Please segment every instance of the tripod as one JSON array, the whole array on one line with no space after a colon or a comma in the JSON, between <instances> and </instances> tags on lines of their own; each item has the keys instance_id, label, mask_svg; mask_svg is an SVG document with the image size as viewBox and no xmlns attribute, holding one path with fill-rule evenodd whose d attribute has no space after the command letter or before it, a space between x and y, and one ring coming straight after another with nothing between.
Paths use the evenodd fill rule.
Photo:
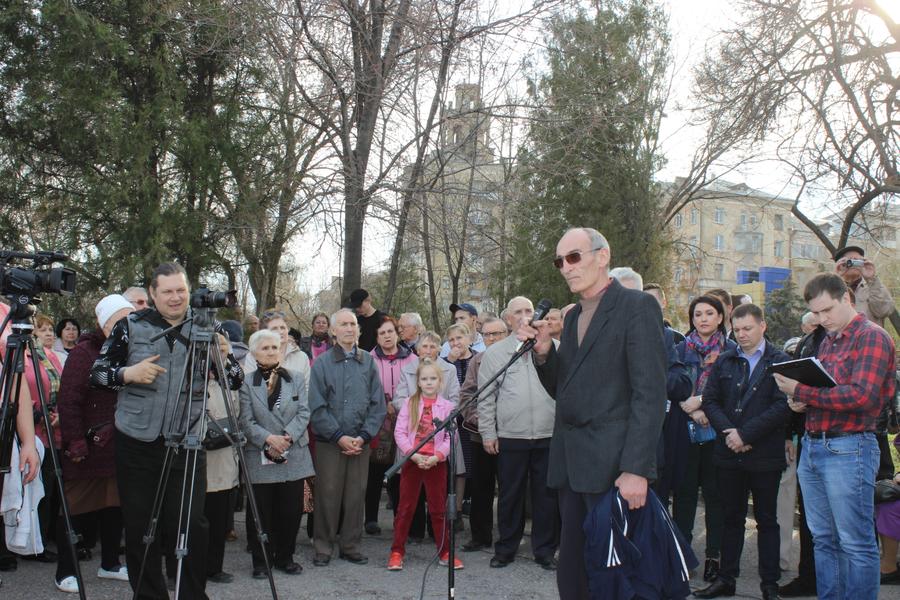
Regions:
<instances>
[{"instance_id":1,"label":"tripod","mask_svg":"<svg viewBox=\"0 0 900 600\"><path fill-rule=\"evenodd\" d=\"M524 344L520 349L515 352L507 364L499 370L465 402L452 410L443 421L437 419L433 419L434 430L429 434L407 454L405 455L386 472L384 479L385 483L392 477L397 474L405 463L415 454L428 443L442 430L446 430L449 436L450 448L448 456L448 470L450 474L448 488L447 507L445 513L449 531L448 550L448 580L447 597L451 600L456 599L455 586L455 564L456 532L452 522L456 517L456 449L457 417L471 405L477 404L479 398L492 386L502 384L496 381L506 373L511 366L534 346L534 342L530 341Z\"/></svg>"},{"instance_id":2,"label":"tripod","mask_svg":"<svg viewBox=\"0 0 900 600\"><path fill-rule=\"evenodd\" d=\"M164 435L166 450L163 466L157 486L150 519L144 541L144 553L133 597L137 600L143 580L151 545L155 538L166 490L176 456L182 450L185 454L185 465L182 483L175 551L177 564L175 592L175 600L179 599L183 569L183 560L189 551L189 533L194 501L194 488L202 444L208 425L207 407L210 369L222 391L229 427L221 432L237 451L239 467L246 482L250 481L243 449L246 440L238 425L231 403L231 391L226 383L225 370L214 328L215 308L193 308L193 316L182 323L160 332L150 340L155 341L170 331L191 322L187 359L178 387L180 393L175 403L169 428ZM270 589L273 600L278 598L267 550L268 537L264 530L252 486L247 485L247 499L263 548L263 556ZM196 402L202 406L199 411L192 410Z\"/></svg>"},{"instance_id":3,"label":"tripod","mask_svg":"<svg viewBox=\"0 0 900 600\"><path fill-rule=\"evenodd\" d=\"M25 366L25 353L29 351L43 420L48 438L48 449L52 462L56 481L60 494L60 501L80 599L85 600L84 583L77 554L76 545L81 538L73 529L69 507L64 490L61 465L54 443L54 432L40 370L31 333L33 329L30 319L34 312L33 300L25 295L10 295L10 313L0 327L0 332L4 331L8 322L12 321L12 331L7 341L2 370L2 400L0 414L0 492L2 492L3 475L12 471L11 457L16 418L19 408L19 397Z\"/></svg>"}]
</instances>

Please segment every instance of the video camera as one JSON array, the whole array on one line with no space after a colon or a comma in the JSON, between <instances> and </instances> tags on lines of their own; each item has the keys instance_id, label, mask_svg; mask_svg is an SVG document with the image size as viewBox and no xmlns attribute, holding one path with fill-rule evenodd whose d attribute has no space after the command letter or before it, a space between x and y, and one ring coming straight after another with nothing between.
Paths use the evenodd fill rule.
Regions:
<instances>
[{"instance_id":1,"label":"video camera","mask_svg":"<svg viewBox=\"0 0 900 600\"><path fill-rule=\"evenodd\" d=\"M190 302L191 308L217 308L232 307L237 305L237 299L236 290L231 290L223 292L212 291L205 287L200 287L191 293Z\"/></svg>"},{"instance_id":2,"label":"video camera","mask_svg":"<svg viewBox=\"0 0 900 600\"><path fill-rule=\"evenodd\" d=\"M74 270L62 267L41 268L50 266L53 262L63 262L69 259L66 255L54 252L46 252L28 253L2 250L0 254L0 294L11 297L20 296L27 296L29 300L33 300L43 293L50 293L68 296L75 292L75 284L76 274ZM16 259L29 260L34 264L29 268L25 267L7 266Z\"/></svg>"}]
</instances>

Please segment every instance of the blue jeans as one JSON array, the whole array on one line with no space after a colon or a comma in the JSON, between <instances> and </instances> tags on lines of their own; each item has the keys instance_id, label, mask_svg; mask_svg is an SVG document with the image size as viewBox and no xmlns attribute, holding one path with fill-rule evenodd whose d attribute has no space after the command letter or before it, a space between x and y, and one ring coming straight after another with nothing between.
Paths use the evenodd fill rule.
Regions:
<instances>
[{"instance_id":1,"label":"blue jeans","mask_svg":"<svg viewBox=\"0 0 900 600\"><path fill-rule=\"evenodd\" d=\"M874 434L862 433L844 437L828 439L806 435L803 440L803 448L798 471L808 525L813 537L818 598L825 600L877 600L880 579L879 556L874 527L874 483L879 460L879 451Z\"/></svg>"}]
</instances>

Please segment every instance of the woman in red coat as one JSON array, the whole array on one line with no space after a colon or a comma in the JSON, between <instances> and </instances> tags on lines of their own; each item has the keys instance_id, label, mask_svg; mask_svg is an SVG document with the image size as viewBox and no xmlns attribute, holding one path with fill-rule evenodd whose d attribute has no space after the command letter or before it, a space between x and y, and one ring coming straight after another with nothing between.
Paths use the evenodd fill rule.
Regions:
<instances>
[{"instance_id":1,"label":"woman in red coat","mask_svg":"<svg viewBox=\"0 0 900 600\"><path fill-rule=\"evenodd\" d=\"M122 531L122 517L115 475L114 448L114 417L117 400L116 392L91 388L89 384L89 372L113 326L133 310L131 303L121 295L109 295L99 302L95 310L101 330L93 331L82 335L77 345L68 354L60 385L58 407L63 452L61 458L65 492L69 505L75 532L98 529L101 543L101 563L97 577L125 581L129 580L127 568L119 563L119 550ZM59 523L57 530L58 559L55 585L62 591L77 592L78 588L64 527Z\"/></svg>"}]
</instances>

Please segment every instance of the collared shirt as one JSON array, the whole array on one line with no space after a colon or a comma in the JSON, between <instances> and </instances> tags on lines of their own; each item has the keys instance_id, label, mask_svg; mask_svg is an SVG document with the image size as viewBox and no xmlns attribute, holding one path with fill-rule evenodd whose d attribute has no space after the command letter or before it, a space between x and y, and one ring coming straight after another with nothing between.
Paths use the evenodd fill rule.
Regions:
<instances>
[{"instance_id":1,"label":"collared shirt","mask_svg":"<svg viewBox=\"0 0 900 600\"><path fill-rule=\"evenodd\" d=\"M894 397L895 385L895 358L893 341L883 329L866 319L864 315L858 314L843 330L835 334L829 333L822 341L816 356L838 384L831 388L820 388L798 384L794 395L796 401L807 404L806 431L854 432L875 431L876 421L883 407Z\"/></svg>"},{"instance_id":2,"label":"collared shirt","mask_svg":"<svg viewBox=\"0 0 900 600\"><path fill-rule=\"evenodd\" d=\"M766 341L764 337L757 348L750 354L746 354L740 346L738 346L737 355L741 358L745 359L749 364L749 368L748 375L753 373L756 367L763 355L765 348Z\"/></svg>"}]
</instances>

